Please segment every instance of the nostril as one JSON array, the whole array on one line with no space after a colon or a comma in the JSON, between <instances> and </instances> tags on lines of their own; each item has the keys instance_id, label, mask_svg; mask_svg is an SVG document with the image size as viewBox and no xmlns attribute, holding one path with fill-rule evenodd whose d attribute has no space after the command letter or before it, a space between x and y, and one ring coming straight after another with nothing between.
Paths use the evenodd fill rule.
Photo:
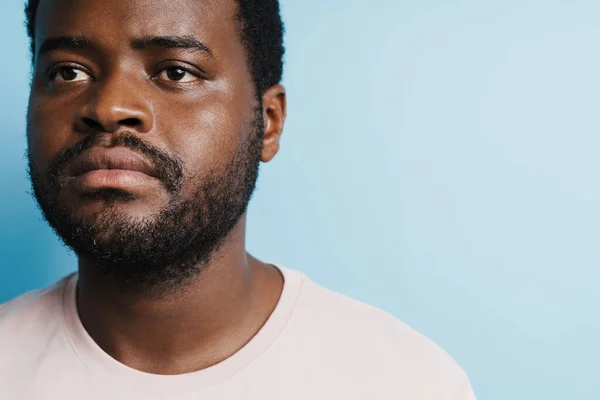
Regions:
<instances>
[{"instance_id":1,"label":"nostril","mask_svg":"<svg viewBox=\"0 0 600 400\"><path fill-rule=\"evenodd\" d=\"M87 127L91 128L96 131L96 130L100 130L102 129L102 125L97 121L91 118L84 117L83 119L82 117L82 121Z\"/></svg>"},{"instance_id":2,"label":"nostril","mask_svg":"<svg viewBox=\"0 0 600 400\"><path fill-rule=\"evenodd\" d=\"M128 118L120 121L120 124L125 126L132 127L136 127L141 125L142 123L142 121L137 118Z\"/></svg>"}]
</instances>

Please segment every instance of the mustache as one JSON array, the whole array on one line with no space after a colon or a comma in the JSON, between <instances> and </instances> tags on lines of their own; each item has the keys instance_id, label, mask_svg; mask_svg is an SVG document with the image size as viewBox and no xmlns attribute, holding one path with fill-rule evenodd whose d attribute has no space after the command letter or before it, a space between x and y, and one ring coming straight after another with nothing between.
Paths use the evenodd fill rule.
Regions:
<instances>
[{"instance_id":1,"label":"mustache","mask_svg":"<svg viewBox=\"0 0 600 400\"><path fill-rule=\"evenodd\" d=\"M138 153L146 159L156 169L156 177L170 193L174 193L180 190L183 179L183 163L177 157L170 155L154 146L145 142L136 135L129 132L124 132L117 135L112 134L96 135L92 135L86 136L83 140L60 152L50 160L48 171L51 185L60 186L60 183L64 177L64 173L68 166L79 156L87 150L93 147L101 147L105 148L120 147L124 147Z\"/></svg>"}]
</instances>

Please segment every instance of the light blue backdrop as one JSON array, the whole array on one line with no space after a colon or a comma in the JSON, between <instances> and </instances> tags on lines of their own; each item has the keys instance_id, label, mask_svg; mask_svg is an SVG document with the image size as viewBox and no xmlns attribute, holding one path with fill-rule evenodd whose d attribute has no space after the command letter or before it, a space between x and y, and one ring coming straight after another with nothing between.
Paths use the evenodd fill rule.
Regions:
<instances>
[{"instance_id":1,"label":"light blue backdrop","mask_svg":"<svg viewBox=\"0 0 600 400\"><path fill-rule=\"evenodd\" d=\"M289 91L289 117L281 154L264 168L250 213L249 248L262 258L302 270L318 282L388 310L442 345L467 371L481 400L553 400L600 399L600 245L600 156L600 3L596 0L490 0L486 1L384 0L284 0L283 9L288 31L286 84ZM3 45L0 61L0 171L0 302L33 288L49 284L75 267L75 258L64 249L41 220L28 191L25 169L24 113L27 93L28 57L20 0L3 0L0 10L0 33Z\"/></svg>"}]
</instances>

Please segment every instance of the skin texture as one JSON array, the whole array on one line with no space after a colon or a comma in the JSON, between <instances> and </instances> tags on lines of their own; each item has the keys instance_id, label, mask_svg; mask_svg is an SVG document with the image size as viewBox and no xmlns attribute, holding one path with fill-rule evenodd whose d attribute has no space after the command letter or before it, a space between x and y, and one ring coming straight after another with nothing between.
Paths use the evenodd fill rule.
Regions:
<instances>
[{"instance_id":1,"label":"skin texture","mask_svg":"<svg viewBox=\"0 0 600 400\"><path fill-rule=\"evenodd\" d=\"M179 194L184 200L192 201L204 177L223 173L256 132L253 123L261 121L263 131L260 160L267 163L277 154L286 114L285 89L275 84L257 99L247 62L247 55L239 37L234 0L75 0L42 0L36 19L36 53L48 38L85 36L90 45L83 49L57 49L36 55L28 115L28 139L31 168L36 171L47 171L58 154L94 135L100 142L124 135L132 135L182 164ZM245 250L246 212L241 217L194 275L182 282L159 289L131 280L119 280L108 274L94 259L79 255L78 311L86 330L101 348L118 361L142 371L159 374L178 374L200 370L226 359L243 347L260 329L276 305L282 289L283 279L275 268L253 258ZM172 191L157 179L129 174L122 177L100 175L101 190L117 189L118 196L87 196L80 181L67 183L60 192L60 201L73 218L84 219L99 215L106 220L117 214L135 222L155 218L172 198ZM141 40L158 36L182 36L201 41L211 52L140 45ZM48 69L62 67L62 72L49 74ZM184 74L176 68L186 69L193 74ZM256 119L257 106L262 118ZM41 184L50 184L41 177Z\"/></svg>"}]
</instances>

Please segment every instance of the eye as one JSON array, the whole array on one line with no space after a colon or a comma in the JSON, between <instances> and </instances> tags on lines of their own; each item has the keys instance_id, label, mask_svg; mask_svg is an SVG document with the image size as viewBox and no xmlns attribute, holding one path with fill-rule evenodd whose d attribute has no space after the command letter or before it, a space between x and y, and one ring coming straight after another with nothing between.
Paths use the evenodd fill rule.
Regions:
<instances>
[{"instance_id":1,"label":"eye","mask_svg":"<svg viewBox=\"0 0 600 400\"><path fill-rule=\"evenodd\" d=\"M63 66L52 70L49 76L51 81L58 82L78 82L85 81L91 79L91 76L86 72L79 68L68 66Z\"/></svg>"},{"instance_id":2,"label":"eye","mask_svg":"<svg viewBox=\"0 0 600 400\"><path fill-rule=\"evenodd\" d=\"M196 81L200 79L199 77L180 67L169 67L164 69L158 74L158 78L169 81L181 83L187 83Z\"/></svg>"}]
</instances>

